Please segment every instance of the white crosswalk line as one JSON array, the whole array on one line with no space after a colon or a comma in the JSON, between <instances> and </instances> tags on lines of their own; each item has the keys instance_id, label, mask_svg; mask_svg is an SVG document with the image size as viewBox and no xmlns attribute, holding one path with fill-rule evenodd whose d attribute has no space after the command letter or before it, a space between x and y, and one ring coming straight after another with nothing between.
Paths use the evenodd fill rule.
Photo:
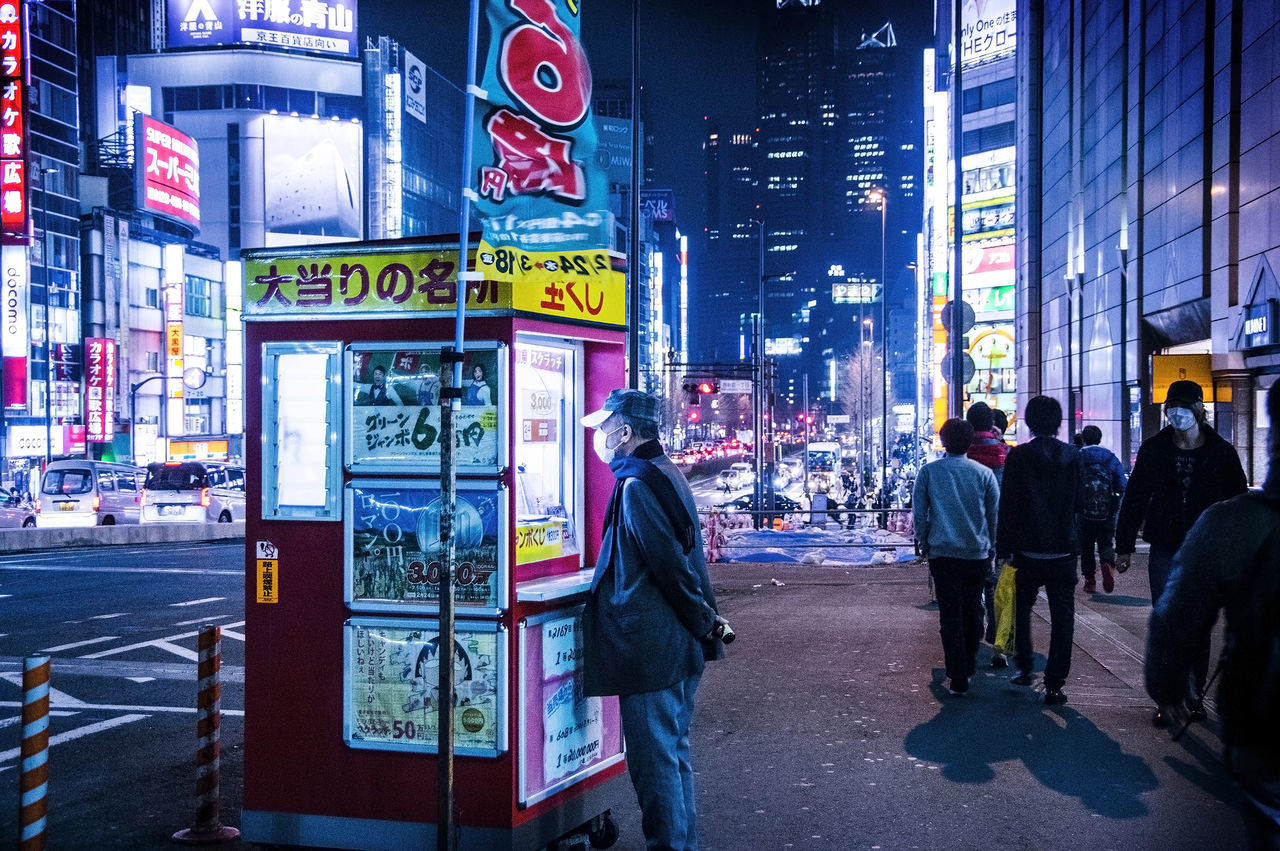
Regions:
<instances>
[{"instance_id":1,"label":"white crosswalk line","mask_svg":"<svg viewBox=\"0 0 1280 851\"><path fill-rule=\"evenodd\" d=\"M52 747L88 735L147 718L146 714L128 714L81 727L50 737L48 746ZM18 756L21 751L20 747L0 752L0 763L8 762Z\"/></svg>"},{"instance_id":2,"label":"white crosswalk line","mask_svg":"<svg viewBox=\"0 0 1280 851\"><path fill-rule=\"evenodd\" d=\"M225 601L226 597L212 597L170 604L170 607L182 607L198 605L208 603Z\"/></svg>"},{"instance_id":3,"label":"white crosswalk line","mask_svg":"<svg viewBox=\"0 0 1280 851\"><path fill-rule=\"evenodd\" d=\"M85 646L118 640L118 636L105 636L102 637L75 642L42 649L37 652L42 653L53 653Z\"/></svg>"}]
</instances>

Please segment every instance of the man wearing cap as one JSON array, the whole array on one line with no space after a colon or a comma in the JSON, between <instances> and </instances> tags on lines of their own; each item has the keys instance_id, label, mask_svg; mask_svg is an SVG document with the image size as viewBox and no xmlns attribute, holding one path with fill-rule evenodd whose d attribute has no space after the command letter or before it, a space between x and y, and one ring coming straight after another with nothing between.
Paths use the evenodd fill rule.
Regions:
<instances>
[{"instance_id":1,"label":"man wearing cap","mask_svg":"<svg viewBox=\"0 0 1280 851\"><path fill-rule=\"evenodd\" d=\"M613 390L600 410L581 418L582 425L594 429L593 450L614 474L615 484L606 510L601 548L583 618L584 686L587 695L618 695L629 770L642 813L642 827L649 848L696 849L698 844L689 736L695 693L706 661L723 657L724 621L718 614L707 570L694 499L686 480L657 442L659 400L638 390Z\"/></svg>"},{"instance_id":2,"label":"man wearing cap","mask_svg":"<svg viewBox=\"0 0 1280 851\"><path fill-rule=\"evenodd\" d=\"M1207 424L1202 387L1191 380L1178 380L1169 385L1164 408L1169 425L1141 444L1121 505L1116 528L1117 571L1124 573L1129 567L1139 528L1150 547L1148 573L1153 607L1160 601L1175 553L1202 512L1211 505L1246 491L1247 481L1235 448ZM1207 679L1210 647L1206 642L1198 651L1187 701L1191 716L1198 719L1204 717L1201 703ZM1166 712L1158 710L1152 720L1157 727L1168 724Z\"/></svg>"}]
</instances>

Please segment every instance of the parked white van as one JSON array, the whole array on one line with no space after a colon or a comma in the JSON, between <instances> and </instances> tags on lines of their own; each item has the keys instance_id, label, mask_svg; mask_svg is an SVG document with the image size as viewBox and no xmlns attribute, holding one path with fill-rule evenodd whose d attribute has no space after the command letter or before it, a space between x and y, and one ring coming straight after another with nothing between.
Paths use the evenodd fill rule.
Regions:
<instances>
[{"instance_id":1,"label":"parked white van","mask_svg":"<svg viewBox=\"0 0 1280 851\"><path fill-rule=\"evenodd\" d=\"M101 526L139 523L142 488L146 473L142 468L112 462L71 459L51 462L46 469L40 484L37 507L39 528Z\"/></svg>"},{"instance_id":2,"label":"parked white van","mask_svg":"<svg viewBox=\"0 0 1280 851\"><path fill-rule=\"evenodd\" d=\"M245 520L245 476L242 468L215 461L181 461L148 464L142 503L142 522L210 522L226 523Z\"/></svg>"}]
</instances>

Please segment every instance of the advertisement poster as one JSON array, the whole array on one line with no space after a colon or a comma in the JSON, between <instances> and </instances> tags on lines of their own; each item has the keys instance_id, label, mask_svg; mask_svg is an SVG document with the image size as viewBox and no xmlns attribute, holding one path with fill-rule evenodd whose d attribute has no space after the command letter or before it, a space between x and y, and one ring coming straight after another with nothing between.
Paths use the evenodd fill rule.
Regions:
<instances>
[{"instance_id":1,"label":"advertisement poster","mask_svg":"<svg viewBox=\"0 0 1280 851\"><path fill-rule=\"evenodd\" d=\"M278 49L298 50L337 56L358 56L357 21L358 0L258 0L254 2L233 2L229 0L167 0L166 38L169 47L183 48L241 44Z\"/></svg>"},{"instance_id":2,"label":"advertisement poster","mask_svg":"<svg viewBox=\"0 0 1280 851\"><path fill-rule=\"evenodd\" d=\"M617 698L584 696L582 686L582 606L527 619L521 624L520 674L523 693L529 696L521 710L521 802L526 805L541 800L622 759L622 737Z\"/></svg>"},{"instance_id":3,"label":"advertisement poster","mask_svg":"<svg viewBox=\"0 0 1280 851\"><path fill-rule=\"evenodd\" d=\"M263 134L265 226L268 245L312 244L359 239L362 233L362 126L351 122L338 122L307 117L269 115L262 118Z\"/></svg>"},{"instance_id":4,"label":"advertisement poster","mask_svg":"<svg viewBox=\"0 0 1280 851\"><path fill-rule=\"evenodd\" d=\"M352 747L433 752L438 750L440 693L438 686L442 654L438 625L432 621L413 622L369 619L348 621L345 625L344 701L344 737ZM454 747L457 755L496 756L506 751L506 721L505 634L500 634L496 623L457 622L451 656L454 672Z\"/></svg>"},{"instance_id":5,"label":"advertisement poster","mask_svg":"<svg viewBox=\"0 0 1280 851\"><path fill-rule=\"evenodd\" d=\"M346 601L352 610L381 611L437 611L444 546L440 539L440 517L444 502L439 482L388 480L358 480L348 484L345 493L345 533ZM459 609L469 614L496 614L505 604L506 574L503 530L507 501L497 481L477 482L459 482L453 532L456 552L455 601Z\"/></svg>"},{"instance_id":6,"label":"advertisement poster","mask_svg":"<svg viewBox=\"0 0 1280 851\"><path fill-rule=\"evenodd\" d=\"M439 396L442 379L440 349L407 343L351 347L348 351L349 387L347 397L348 467L354 471L392 472L439 471L441 412ZM505 462L506 441L501 438L498 400L506 390L506 370L495 343L472 344L464 354L461 410L455 420L456 439L454 461L460 472L495 473Z\"/></svg>"}]
</instances>

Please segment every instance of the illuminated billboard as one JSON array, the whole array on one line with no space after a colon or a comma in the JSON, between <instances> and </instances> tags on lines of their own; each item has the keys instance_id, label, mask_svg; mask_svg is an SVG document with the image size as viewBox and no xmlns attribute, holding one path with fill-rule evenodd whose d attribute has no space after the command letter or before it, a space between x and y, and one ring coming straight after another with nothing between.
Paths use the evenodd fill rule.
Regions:
<instances>
[{"instance_id":1,"label":"illuminated billboard","mask_svg":"<svg viewBox=\"0 0 1280 851\"><path fill-rule=\"evenodd\" d=\"M964 0L962 7L961 57L963 67L971 67L1013 55L1016 47L1016 0Z\"/></svg>"},{"instance_id":2,"label":"illuminated billboard","mask_svg":"<svg viewBox=\"0 0 1280 851\"><path fill-rule=\"evenodd\" d=\"M167 0L167 46L171 48L194 48L221 45L240 45L309 51L354 58L358 52L356 0L274 0L270 2L242 2L238 0Z\"/></svg>"},{"instance_id":3,"label":"illuminated billboard","mask_svg":"<svg viewBox=\"0 0 1280 851\"><path fill-rule=\"evenodd\" d=\"M0 350L3 354L3 402L6 409L26 409L28 399L28 357L31 346L28 323L29 295L28 271L26 249L21 246L6 244L0 247L0 270L2 277L3 324L0 328Z\"/></svg>"},{"instance_id":4,"label":"illuminated billboard","mask_svg":"<svg viewBox=\"0 0 1280 851\"><path fill-rule=\"evenodd\" d=\"M362 237L362 127L357 123L284 116L268 116L263 119L263 139L266 241L268 245L306 244L356 239ZM285 238L272 239L272 235L289 235Z\"/></svg>"},{"instance_id":5,"label":"illuminated billboard","mask_svg":"<svg viewBox=\"0 0 1280 851\"><path fill-rule=\"evenodd\" d=\"M0 3L0 111L0 226L5 244L22 244L27 232L26 172L27 149L24 126L26 107L25 83L26 61L23 48L26 43L24 28L25 12L22 2Z\"/></svg>"},{"instance_id":6,"label":"illuminated billboard","mask_svg":"<svg viewBox=\"0 0 1280 851\"><path fill-rule=\"evenodd\" d=\"M109 338L87 338L85 342L86 428L86 439L91 442L112 442L114 435L116 380L116 345L114 340Z\"/></svg>"},{"instance_id":7,"label":"illuminated billboard","mask_svg":"<svg viewBox=\"0 0 1280 851\"><path fill-rule=\"evenodd\" d=\"M135 114L134 136L135 146L136 202L138 207L156 215L191 226L198 232L201 220L200 208L199 157L196 141L169 125L142 114Z\"/></svg>"}]
</instances>

